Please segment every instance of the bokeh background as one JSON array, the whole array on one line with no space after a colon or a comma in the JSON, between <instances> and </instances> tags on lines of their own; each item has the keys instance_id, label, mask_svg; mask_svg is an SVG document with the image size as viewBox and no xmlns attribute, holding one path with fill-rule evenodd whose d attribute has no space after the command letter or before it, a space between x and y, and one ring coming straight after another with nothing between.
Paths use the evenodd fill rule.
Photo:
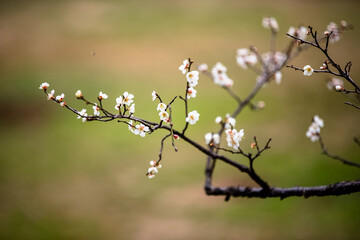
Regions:
<instances>
[{"instance_id":1,"label":"bokeh background","mask_svg":"<svg viewBox=\"0 0 360 240\"><path fill-rule=\"evenodd\" d=\"M126 127L115 122L107 123L93 122L83 123L70 112L47 100L43 92L38 89L40 83L47 81L57 93L65 92L67 103L79 109L85 106L74 97L75 90L81 89L88 100L95 100L99 90L110 95L103 105L112 110L117 97L127 90L135 95L136 116L157 121L156 103L151 101L151 92L155 89L166 102L184 92L185 78L177 69L184 59L190 57L197 63L206 62L210 67L219 61L228 66L228 74L235 82L233 90L243 97L250 91L255 82L256 75L237 66L235 59L236 49L256 45L260 52L268 52L270 32L261 26L263 16L273 16L279 21L280 29L277 43L278 49L285 49L288 39L285 34L290 26L311 25L321 33L330 21L346 20L354 25L354 30L347 32L340 42L331 45L330 52L341 65L349 60L353 61L352 76L358 80L360 53L357 49L360 37L359 1L216 1L194 0L170 1L164 0L130 1L14 1L2 2L0 10L0 129L0 239L359 239L360 209L360 195L304 199L233 199L226 203L222 197L207 197L203 190L205 158L195 149L181 141L176 142L180 151L176 154L171 147L170 142L166 142L163 157L163 167L155 179L149 180L144 176L151 160L157 159L161 139L165 133L160 131L144 138L131 134ZM322 131L328 150L359 162L359 149L351 139L359 134L359 112L343 103L347 98L326 88L327 75L306 76L284 68L282 85L268 84L254 100L265 100L266 108L262 111L253 112L247 109L238 117L237 128L245 128L244 148L248 150L253 136L257 136L261 144L273 137L272 146L256 163L256 170L273 185L286 187L318 185L359 178L359 171L321 155L319 146L304 137L312 116L317 114L326 121ZM235 103L225 92L202 75L197 86L198 97L190 102L190 109L196 109L201 114L199 122L188 129L188 136L203 143L204 133L217 130L214 117L234 111ZM247 177L219 162L214 178L214 185L252 185ZM318 68L325 59L313 48L291 62L300 67L308 64ZM173 104L176 128L181 130L184 119L182 101ZM240 156L237 161L247 163Z\"/></svg>"}]
</instances>

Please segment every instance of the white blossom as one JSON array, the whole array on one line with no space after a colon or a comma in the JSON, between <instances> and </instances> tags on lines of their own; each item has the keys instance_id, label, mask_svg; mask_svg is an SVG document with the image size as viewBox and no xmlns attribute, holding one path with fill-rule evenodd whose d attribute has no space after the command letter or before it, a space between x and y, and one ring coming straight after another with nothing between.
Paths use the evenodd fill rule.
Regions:
<instances>
[{"instance_id":1,"label":"white blossom","mask_svg":"<svg viewBox=\"0 0 360 240\"><path fill-rule=\"evenodd\" d=\"M64 107L66 104L64 101L62 102L60 102L60 106Z\"/></svg>"},{"instance_id":2,"label":"white blossom","mask_svg":"<svg viewBox=\"0 0 360 240\"><path fill-rule=\"evenodd\" d=\"M120 110L120 109L124 103L123 102L123 97L122 96L118 96L120 97L116 98L116 103L115 108L116 110Z\"/></svg>"},{"instance_id":3,"label":"white blossom","mask_svg":"<svg viewBox=\"0 0 360 240\"><path fill-rule=\"evenodd\" d=\"M189 82L189 86L191 87L195 87L198 83L199 76L199 72L197 71L190 71L192 72L188 72L186 75L187 81Z\"/></svg>"},{"instance_id":4,"label":"white blossom","mask_svg":"<svg viewBox=\"0 0 360 240\"><path fill-rule=\"evenodd\" d=\"M212 133L210 132L206 134L205 133L204 139L205 137L205 142L207 145L211 143L212 139Z\"/></svg>"},{"instance_id":5,"label":"white blossom","mask_svg":"<svg viewBox=\"0 0 360 240\"><path fill-rule=\"evenodd\" d=\"M160 120L168 122L169 115L166 111L162 111L159 113L160 119Z\"/></svg>"},{"instance_id":6,"label":"white blossom","mask_svg":"<svg viewBox=\"0 0 360 240\"><path fill-rule=\"evenodd\" d=\"M340 91L344 88L342 86L338 85L336 85L335 88L336 91Z\"/></svg>"},{"instance_id":7,"label":"white blossom","mask_svg":"<svg viewBox=\"0 0 360 240\"><path fill-rule=\"evenodd\" d=\"M93 105L94 114L95 116L99 116L100 114L100 109L96 103L94 107Z\"/></svg>"},{"instance_id":8,"label":"white blossom","mask_svg":"<svg viewBox=\"0 0 360 240\"><path fill-rule=\"evenodd\" d=\"M225 127L226 129L233 128L234 128L236 123L236 119L232 118L228 112L225 117Z\"/></svg>"},{"instance_id":9,"label":"white blossom","mask_svg":"<svg viewBox=\"0 0 360 240\"><path fill-rule=\"evenodd\" d=\"M51 91L52 92L48 93L47 100L55 99L54 98L55 90L51 90Z\"/></svg>"},{"instance_id":10,"label":"white blossom","mask_svg":"<svg viewBox=\"0 0 360 240\"><path fill-rule=\"evenodd\" d=\"M153 167L160 168L163 166L161 164L156 162L157 161L150 161L150 165Z\"/></svg>"},{"instance_id":11,"label":"white blossom","mask_svg":"<svg viewBox=\"0 0 360 240\"><path fill-rule=\"evenodd\" d=\"M307 66L304 66L303 70L304 70L303 74L306 76L308 76L312 75L313 71L314 71L311 67L310 65L305 65Z\"/></svg>"},{"instance_id":12,"label":"white blossom","mask_svg":"<svg viewBox=\"0 0 360 240\"><path fill-rule=\"evenodd\" d=\"M313 122L318 126L322 128L323 126L324 128L324 123L323 119L319 118L318 114L317 116L316 114L313 118Z\"/></svg>"},{"instance_id":13,"label":"white blossom","mask_svg":"<svg viewBox=\"0 0 360 240\"><path fill-rule=\"evenodd\" d=\"M187 97L188 99L193 98L195 98L197 93L197 92L194 88L190 87L189 89L188 87L187 93Z\"/></svg>"},{"instance_id":14,"label":"white blossom","mask_svg":"<svg viewBox=\"0 0 360 240\"><path fill-rule=\"evenodd\" d=\"M204 64L200 64L198 67L198 70L201 72L207 72L208 70L208 65L206 63L202 63Z\"/></svg>"},{"instance_id":15,"label":"white blossom","mask_svg":"<svg viewBox=\"0 0 360 240\"><path fill-rule=\"evenodd\" d=\"M152 93L152 101L153 101L157 98L157 94L154 90Z\"/></svg>"},{"instance_id":16,"label":"white blossom","mask_svg":"<svg viewBox=\"0 0 360 240\"><path fill-rule=\"evenodd\" d=\"M274 76L276 84L280 84L281 82L282 77L282 73L279 71L277 71Z\"/></svg>"},{"instance_id":17,"label":"white blossom","mask_svg":"<svg viewBox=\"0 0 360 240\"><path fill-rule=\"evenodd\" d=\"M181 74L186 74L187 70L189 67L189 62L186 58L186 60L184 60L182 65L180 67L179 65L179 70L183 73Z\"/></svg>"},{"instance_id":18,"label":"white blossom","mask_svg":"<svg viewBox=\"0 0 360 240\"><path fill-rule=\"evenodd\" d=\"M132 104L129 109L129 113L132 114L134 114L135 110L135 104Z\"/></svg>"},{"instance_id":19,"label":"white blossom","mask_svg":"<svg viewBox=\"0 0 360 240\"><path fill-rule=\"evenodd\" d=\"M222 121L222 117L221 116L217 116L215 119L215 123L218 124L220 124Z\"/></svg>"},{"instance_id":20,"label":"white blossom","mask_svg":"<svg viewBox=\"0 0 360 240\"><path fill-rule=\"evenodd\" d=\"M60 102L62 102L65 96L63 92L61 95L56 96L56 100Z\"/></svg>"},{"instance_id":21,"label":"white blossom","mask_svg":"<svg viewBox=\"0 0 360 240\"><path fill-rule=\"evenodd\" d=\"M98 97L100 100L105 99L109 98L108 97L108 95L102 92L99 92L99 97Z\"/></svg>"},{"instance_id":22,"label":"white blossom","mask_svg":"<svg viewBox=\"0 0 360 240\"><path fill-rule=\"evenodd\" d=\"M247 69L248 65L255 65L257 62L257 58L256 54L255 54L251 52L247 49L246 48L242 48L237 50L237 54L236 58L238 65L244 69Z\"/></svg>"},{"instance_id":23,"label":"white blossom","mask_svg":"<svg viewBox=\"0 0 360 240\"><path fill-rule=\"evenodd\" d=\"M46 82L45 82L41 84L39 88L40 89L46 90L49 86L50 85Z\"/></svg>"},{"instance_id":24,"label":"white blossom","mask_svg":"<svg viewBox=\"0 0 360 240\"><path fill-rule=\"evenodd\" d=\"M186 117L186 122L188 122L192 125L196 124L196 123L199 119L200 114L195 110L191 112L188 115L188 117Z\"/></svg>"},{"instance_id":25,"label":"white blossom","mask_svg":"<svg viewBox=\"0 0 360 240\"><path fill-rule=\"evenodd\" d=\"M264 28L270 29L274 31L274 32L278 32L279 31L279 27L277 22L275 18L271 17L264 17L262 21L262 24Z\"/></svg>"},{"instance_id":26,"label":"white blossom","mask_svg":"<svg viewBox=\"0 0 360 240\"><path fill-rule=\"evenodd\" d=\"M80 119L81 118L84 123L87 119L86 116L87 118L87 113L86 112L87 110L86 109L82 109L79 113L78 117L76 118Z\"/></svg>"},{"instance_id":27,"label":"white blossom","mask_svg":"<svg viewBox=\"0 0 360 240\"><path fill-rule=\"evenodd\" d=\"M214 83L223 87L231 87L233 84L233 80L232 80L226 75L227 68L219 62L212 68L211 72L213 77L213 79Z\"/></svg>"},{"instance_id":28,"label":"white blossom","mask_svg":"<svg viewBox=\"0 0 360 240\"><path fill-rule=\"evenodd\" d=\"M165 111L167 107L167 105L163 103L159 103L157 107L157 111Z\"/></svg>"},{"instance_id":29,"label":"white blossom","mask_svg":"<svg viewBox=\"0 0 360 240\"><path fill-rule=\"evenodd\" d=\"M134 125L132 120L131 119L128 123L128 128L133 134L136 128Z\"/></svg>"},{"instance_id":30,"label":"white blossom","mask_svg":"<svg viewBox=\"0 0 360 240\"><path fill-rule=\"evenodd\" d=\"M140 135L141 137L145 137L146 133L147 132L149 131L149 127L148 127L143 124L138 124L140 125L136 125L136 130L135 128L134 132L136 135Z\"/></svg>"},{"instance_id":31,"label":"white blossom","mask_svg":"<svg viewBox=\"0 0 360 240\"><path fill-rule=\"evenodd\" d=\"M83 96L81 90L77 90L77 93L76 91L75 95L77 98L82 98Z\"/></svg>"},{"instance_id":32,"label":"white blossom","mask_svg":"<svg viewBox=\"0 0 360 240\"><path fill-rule=\"evenodd\" d=\"M134 98L134 95L132 94L127 93L129 92L124 92L123 97L123 103L128 106L131 106L129 105L134 102L133 101L132 99Z\"/></svg>"},{"instance_id":33,"label":"white blossom","mask_svg":"<svg viewBox=\"0 0 360 240\"><path fill-rule=\"evenodd\" d=\"M205 134L205 136L204 136L206 144L209 145L212 141L215 144L219 144L220 142L220 135L216 133L214 134L213 134L209 132L210 133Z\"/></svg>"},{"instance_id":34,"label":"white blossom","mask_svg":"<svg viewBox=\"0 0 360 240\"><path fill-rule=\"evenodd\" d=\"M312 122L306 133L306 136L313 142L318 141L320 138L320 130L323 126L324 128L324 121L316 115L313 118Z\"/></svg>"},{"instance_id":35,"label":"white blossom","mask_svg":"<svg viewBox=\"0 0 360 240\"><path fill-rule=\"evenodd\" d=\"M327 86L329 90L334 90L334 89L338 91L342 89L344 87L344 83L342 79L336 78L335 77L333 78L327 82ZM339 90L336 89L337 87Z\"/></svg>"},{"instance_id":36,"label":"white blossom","mask_svg":"<svg viewBox=\"0 0 360 240\"><path fill-rule=\"evenodd\" d=\"M331 31L332 33L329 39L330 43L332 43L336 42L340 40L340 32L338 27L336 23L332 22L331 21L327 27L328 32L330 32L327 34L330 34Z\"/></svg>"},{"instance_id":37,"label":"white blossom","mask_svg":"<svg viewBox=\"0 0 360 240\"><path fill-rule=\"evenodd\" d=\"M244 129L242 129L239 131L238 131L235 129L228 129L224 132L226 133L226 138L228 146L229 147L233 147L237 151L240 145L240 141L241 142L244 136Z\"/></svg>"}]
</instances>

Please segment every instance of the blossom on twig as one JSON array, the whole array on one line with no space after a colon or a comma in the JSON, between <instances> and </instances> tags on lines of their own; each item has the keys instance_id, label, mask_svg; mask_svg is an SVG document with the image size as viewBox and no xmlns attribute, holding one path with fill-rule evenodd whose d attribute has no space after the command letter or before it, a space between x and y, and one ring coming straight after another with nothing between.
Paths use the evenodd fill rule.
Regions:
<instances>
[{"instance_id":1,"label":"blossom on twig","mask_svg":"<svg viewBox=\"0 0 360 240\"><path fill-rule=\"evenodd\" d=\"M190 64L188 60L186 58L183 62L183 63L180 67L179 65L179 70L183 73L181 74L186 74L188 67L189 69Z\"/></svg>"},{"instance_id":2,"label":"blossom on twig","mask_svg":"<svg viewBox=\"0 0 360 240\"><path fill-rule=\"evenodd\" d=\"M47 90L47 89L49 86L50 85L46 82L45 82L41 84L39 88L40 89Z\"/></svg>"},{"instance_id":3,"label":"blossom on twig","mask_svg":"<svg viewBox=\"0 0 360 240\"><path fill-rule=\"evenodd\" d=\"M108 97L108 95L102 92L99 92L98 100L99 99L100 100L109 98Z\"/></svg>"},{"instance_id":4,"label":"blossom on twig","mask_svg":"<svg viewBox=\"0 0 360 240\"><path fill-rule=\"evenodd\" d=\"M226 75L227 68L219 62L212 68L211 72L213 77L213 79L214 83L220 86L225 87L231 87L233 84L233 80L232 80Z\"/></svg>"},{"instance_id":5,"label":"blossom on twig","mask_svg":"<svg viewBox=\"0 0 360 240\"><path fill-rule=\"evenodd\" d=\"M186 122L187 122L192 125L196 124L196 123L199 119L200 114L195 110L191 112L190 111L187 118L186 116Z\"/></svg>"},{"instance_id":6,"label":"blossom on twig","mask_svg":"<svg viewBox=\"0 0 360 240\"><path fill-rule=\"evenodd\" d=\"M316 115L313 118L312 122L306 133L306 136L313 142L318 141L320 137L320 130L323 126L324 128L324 121Z\"/></svg>"},{"instance_id":7,"label":"blossom on twig","mask_svg":"<svg viewBox=\"0 0 360 240\"><path fill-rule=\"evenodd\" d=\"M303 74L306 76L311 76L314 70L312 69L310 65L305 65L307 66L304 66L303 70L304 70Z\"/></svg>"}]
</instances>

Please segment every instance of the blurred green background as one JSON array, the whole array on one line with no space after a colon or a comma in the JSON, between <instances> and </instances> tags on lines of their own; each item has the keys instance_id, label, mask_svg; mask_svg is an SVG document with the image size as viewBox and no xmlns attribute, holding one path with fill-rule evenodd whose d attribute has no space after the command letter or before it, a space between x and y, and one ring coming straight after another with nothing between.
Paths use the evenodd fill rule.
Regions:
<instances>
[{"instance_id":1,"label":"blurred green background","mask_svg":"<svg viewBox=\"0 0 360 240\"><path fill-rule=\"evenodd\" d=\"M160 131L144 138L131 134L123 124L93 122L83 123L70 112L47 100L43 92L38 89L40 83L47 81L57 94L64 92L68 104L80 109L85 106L73 96L79 88L89 100L95 100L99 90L110 95L104 104L109 109L113 109L116 98L125 91L135 94L136 116L157 121L156 103L150 101L152 90L156 90L166 102L184 92L185 78L177 69L184 59L190 57L197 63L206 62L210 67L219 61L228 66L228 74L235 82L233 89L243 98L255 84L255 74L238 68L235 59L236 49L256 45L261 53L268 51L270 33L260 25L264 16L273 16L278 20L280 29L277 45L280 50L287 46L288 39L285 34L290 26L311 25L321 33L330 21L346 20L355 26L354 30L347 32L340 42L331 45L330 52L341 65L349 60L353 61L352 76L356 80L360 74L358 45L360 37L359 1L221 1L189 0L176 1L154 0L150 1L21 1L3 2L0 11L0 122L1 134L0 147L0 239L359 239L360 209L360 193L347 196L305 199L301 198L280 199L233 199L226 203L222 197L207 197L203 190L205 157L183 141L177 141L179 152L175 154L169 142L165 143L163 166L156 178L150 181L144 176L151 160L157 160L161 137L166 133ZM262 111L252 112L247 109L238 117L237 128L245 128L244 148L250 145L253 136L257 136L261 144L273 137L272 148L255 163L259 173L272 185L285 187L318 185L359 178L359 170L322 156L318 144L310 142L305 136L311 117L317 114L326 121L322 133L329 150L355 161L359 161L359 148L351 141L354 136L359 136L359 112L343 103L347 98L326 88L327 75L306 76L284 68L282 85L268 84L254 100L265 100L266 108ZM197 98L190 101L190 110L196 109L201 114L199 123L189 128L188 136L202 143L204 134L216 130L215 117L233 111L236 102L204 76L200 76ZM214 186L253 185L246 177L219 162L214 177ZM301 67L308 64L317 68L324 60L320 53L312 48L291 63ZM183 127L183 104L179 101L173 105L176 129ZM237 161L247 163L240 156Z\"/></svg>"}]
</instances>

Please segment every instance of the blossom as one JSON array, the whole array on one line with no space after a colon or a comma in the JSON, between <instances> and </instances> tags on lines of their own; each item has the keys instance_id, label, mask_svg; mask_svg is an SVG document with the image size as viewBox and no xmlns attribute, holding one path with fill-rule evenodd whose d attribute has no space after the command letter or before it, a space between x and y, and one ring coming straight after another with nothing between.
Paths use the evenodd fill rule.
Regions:
<instances>
[{"instance_id":1,"label":"blossom","mask_svg":"<svg viewBox=\"0 0 360 240\"><path fill-rule=\"evenodd\" d=\"M215 119L215 123L218 124L220 124L222 121L222 117L221 116L217 116Z\"/></svg>"},{"instance_id":2,"label":"blossom","mask_svg":"<svg viewBox=\"0 0 360 240\"><path fill-rule=\"evenodd\" d=\"M214 83L220 86L225 87L231 87L233 84L233 80L232 80L226 75L227 68L219 62L212 68L211 72L213 77L213 79Z\"/></svg>"},{"instance_id":3,"label":"blossom","mask_svg":"<svg viewBox=\"0 0 360 240\"><path fill-rule=\"evenodd\" d=\"M54 96L55 90L51 90L50 94L49 92L48 95L47 99L49 100L54 99Z\"/></svg>"},{"instance_id":4,"label":"blossom","mask_svg":"<svg viewBox=\"0 0 360 240\"><path fill-rule=\"evenodd\" d=\"M39 89L47 90L47 89L49 86L50 85L46 82L44 82L40 85Z\"/></svg>"},{"instance_id":5,"label":"blossom","mask_svg":"<svg viewBox=\"0 0 360 240\"><path fill-rule=\"evenodd\" d=\"M343 90L343 87L339 85L336 85L335 88L336 91L340 91Z\"/></svg>"},{"instance_id":6,"label":"blossom","mask_svg":"<svg viewBox=\"0 0 360 240\"><path fill-rule=\"evenodd\" d=\"M78 99L83 98L83 96L81 90L77 90L77 93L76 91L75 95Z\"/></svg>"},{"instance_id":7,"label":"blossom","mask_svg":"<svg viewBox=\"0 0 360 240\"><path fill-rule=\"evenodd\" d=\"M187 81L189 82L189 86L191 87L195 87L198 83L199 76L199 72L197 71L190 71L192 72L188 72L186 75Z\"/></svg>"},{"instance_id":8,"label":"blossom","mask_svg":"<svg viewBox=\"0 0 360 240\"><path fill-rule=\"evenodd\" d=\"M141 137L145 137L146 133L147 132L149 131L149 127L148 127L143 124L140 124L135 126L137 128L134 131L134 132L136 135L140 135Z\"/></svg>"},{"instance_id":9,"label":"blossom","mask_svg":"<svg viewBox=\"0 0 360 240\"><path fill-rule=\"evenodd\" d=\"M168 122L169 115L166 111L162 111L159 113L160 119L160 120Z\"/></svg>"},{"instance_id":10,"label":"blossom","mask_svg":"<svg viewBox=\"0 0 360 240\"><path fill-rule=\"evenodd\" d=\"M306 27L302 26L301 26L298 28L290 27L287 33L288 34L292 36L294 36L302 40L305 40L308 34L308 29Z\"/></svg>"},{"instance_id":11,"label":"blossom","mask_svg":"<svg viewBox=\"0 0 360 240\"><path fill-rule=\"evenodd\" d=\"M188 122L192 125L196 124L196 123L199 119L200 114L195 110L191 112L188 115L188 117L186 117L186 122Z\"/></svg>"},{"instance_id":12,"label":"blossom","mask_svg":"<svg viewBox=\"0 0 360 240\"><path fill-rule=\"evenodd\" d=\"M275 18L271 17L264 17L262 21L262 24L264 28L270 29L275 32L278 32L279 31L279 27L277 22Z\"/></svg>"},{"instance_id":13,"label":"blossom","mask_svg":"<svg viewBox=\"0 0 360 240\"><path fill-rule=\"evenodd\" d=\"M225 128L227 129L235 127L236 121L236 119L232 118L228 112L225 117Z\"/></svg>"},{"instance_id":14,"label":"blossom","mask_svg":"<svg viewBox=\"0 0 360 240\"><path fill-rule=\"evenodd\" d=\"M265 65L267 65L270 71L274 71L280 69L284 63L287 59L287 55L286 54L279 51L275 52L276 53L269 52L262 54L262 58L264 62Z\"/></svg>"},{"instance_id":15,"label":"blossom","mask_svg":"<svg viewBox=\"0 0 360 240\"><path fill-rule=\"evenodd\" d=\"M154 90L152 93L152 101L153 101L157 98L157 94Z\"/></svg>"},{"instance_id":16,"label":"blossom","mask_svg":"<svg viewBox=\"0 0 360 240\"><path fill-rule=\"evenodd\" d=\"M266 105L264 101L259 101L256 103L256 107L259 109L263 109L265 106Z\"/></svg>"},{"instance_id":17,"label":"blossom","mask_svg":"<svg viewBox=\"0 0 360 240\"><path fill-rule=\"evenodd\" d=\"M104 93L100 92L99 91L99 96L98 99L100 100L109 98L108 97L108 95Z\"/></svg>"},{"instance_id":18,"label":"blossom","mask_svg":"<svg viewBox=\"0 0 360 240\"><path fill-rule=\"evenodd\" d=\"M131 132L135 133L134 132L136 128L134 125L132 120L131 119L128 123L128 128Z\"/></svg>"},{"instance_id":19,"label":"blossom","mask_svg":"<svg viewBox=\"0 0 360 240\"><path fill-rule=\"evenodd\" d=\"M133 102L132 98L133 100L134 96L133 94L129 94L128 92L124 92L123 97L123 103L127 105L127 106L131 106L129 105Z\"/></svg>"},{"instance_id":20,"label":"blossom","mask_svg":"<svg viewBox=\"0 0 360 240\"><path fill-rule=\"evenodd\" d=\"M173 136L175 140L178 140L180 138L179 135L175 134Z\"/></svg>"},{"instance_id":21,"label":"blossom","mask_svg":"<svg viewBox=\"0 0 360 240\"><path fill-rule=\"evenodd\" d=\"M120 109L123 104L123 97L122 96L118 96L120 97L116 98L116 103L115 108L116 110L120 110Z\"/></svg>"},{"instance_id":22,"label":"blossom","mask_svg":"<svg viewBox=\"0 0 360 240\"><path fill-rule=\"evenodd\" d=\"M304 66L303 70L304 70L303 74L306 76L308 76L312 75L313 71L314 71L311 67L310 65L305 65L307 66Z\"/></svg>"},{"instance_id":23,"label":"blossom","mask_svg":"<svg viewBox=\"0 0 360 240\"><path fill-rule=\"evenodd\" d=\"M87 111L86 109L82 109L78 114L78 118L77 116L78 119L82 118L82 121L84 122L88 119L86 118L87 116L86 110Z\"/></svg>"},{"instance_id":24,"label":"blossom","mask_svg":"<svg viewBox=\"0 0 360 240\"><path fill-rule=\"evenodd\" d=\"M237 151L240 145L240 141L241 142L244 136L244 129L242 129L239 131L238 131L235 129L228 129L224 132L226 133L226 138L228 146L229 147L233 147Z\"/></svg>"},{"instance_id":25,"label":"blossom","mask_svg":"<svg viewBox=\"0 0 360 240\"><path fill-rule=\"evenodd\" d=\"M188 69L190 64L188 60L186 60L188 59L184 60L182 65L180 67L179 65L179 70L183 73L181 74L185 74L187 70Z\"/></svg>"},{"instance_id":26,"label":"blossom","mask_svg":"<svg viewBox=\"0 0 360 240\"><path fill-rule=\"evenodd\" d=\"M279 71L277 71L274 76L276 84L280 84L281 83L282 73Z\"/></svg>"},{"instance_id":27,"label":"blossom","mask_svg":"<svg viewBox=\"0 0 360 240\"><path fill-rule=\"evenodd\" d=\"M148 171L147 175L149 179L151 179L155 177L155 173L158 173L158 171L156 167L150 167L148 170Z\"/></svg>"},{"instance_id":28,"label":"blossom","mask_svg":"<svg viewBox=\"0 0 360 240\"><path fill-rule=\"evenodd\" d=\"M129 109L129 113L132 114L134 114L135 110L135 104L132 104Z\"/></svg>"},{"instance_id":29,"label":"blossom","mask_svg":"<svg viewBox=\"0 0 360 240\"><path fill-rule=\"evenodd\" d=\"M65 102L60 102L60 106L64 107L66 104Z\"/></svg>"},{"instance_id":30,"label":"blossom","mask_svg":"<svg viewBox=\"0 0 360 240\"><path fill-rule=\"evenodd\" d=\"M306 133L306 136L313 142L318 141L320 138L320 130L323 126L324 128L324 121L317 115L315 115L312 120L312 122Z\"/></svg>"},{"instance_id":31,"label":"blossom","mask_svg":"<svg viewBox=\"0 0 360 240\"><path fill-rule=\"evenodd\" d=\"M165 111L167 107L167 105L163 103L159 103L157 107L157 111Z\"/></svg>"},{"instance_id":32,"label":"blossom","mask_svg":"<svg viewBox=\"0 0 360 240\"><path fill-rule=\"evenodd\" d=\"M257 58L256 54L255 54L251 52L247 49L246 48L242 48L237 50L237 54L236 58L238 65L244 69L247 69L248 65L255 65L257 62Z\"/></svg>"},{"instance_id":33,"label":"blossom","mask_svg":"<svg viewBox=\"0 0 360 240\"><path fill-rule=\"evenodd\" d=\"M333 78L327 82L327 86L329 90L334 90L334 87L336 91L338 91L342 89L344 87L344 83L342 79L337 78ZM339 90L336 89L336 88L339 88Z\"/></svg>"},{"instance_id":34,"label":"blossom","mask_svg":"<svg viewBox=\"0 0 360 240\"><path fill-rule=\"evenodd\" d=\"M187 97L188 99L193 98L195 98L197 93L197 92L194 88L190 87L189 89L188 87L187 93Z\"/></svg>"},{"instance_id":35,"label":"blossom","mask_svg":"<svg viewBox=\"0 0 360 240\"><path fill-rule=\"evenodd\" d=\"M98 105L96 103L94 107L93 105L94 114L95 116L99 116L100 114L100 109Z\"/></svg>"},{"instance_id":36,"label":"blossom","mask_svg":"<svg viewBox=\"0 0 360 240\"><path fill-rule=\"evenodd\" d=\"M160 168L163 166L161 164L156 162L157 161L150 161L150 165L153 167Z\"/></svg>"},{"instance_id":37,"label":"blossom","mask_svg":"<svg viewBox=\"0 0 360 240\"><path fill-rule=\"evenodd\" d=\"M62 102L65 96L63 92L61 95L56 96L56 100L60 102Z\"/></svg>"},{"instance_id":38,"label":"blossom","mask_svg":"<svg viewBox=\"0 0 360 240\"><path fill-rule=\"evenodd\" d=\"M220 142L220 135L216 133L214 134L213 134L209 132L210 133L205 134L205 141L207 145L211 143L212 141L215 144L219 144Z\"/></svg>"},{"instance_id":39,"label":"blossom","mask_svg":"<svg viewBox=\"0 0 360 240\"><path fill-rule=\"evenodd\" d=\"M331 36L330 36L329 41L332 43L336 42L340 40L340 32L338 27L336 23L332 22L331 21L327 27L328 33L327 35L330 35L330 31L331 32L332 32Z\"/></svg>"},{"instance_id":40,"label":"blossom","mask_svg":"<svg viewBox=\"0 0 360 240\"><path fill-rule=\"evenodd\" d=\"M200 64L198 67L198 70L201 72L207 72L208 70L208 65L206 63L202 63L204 64Z\"/></svg>"}]
</instances>

